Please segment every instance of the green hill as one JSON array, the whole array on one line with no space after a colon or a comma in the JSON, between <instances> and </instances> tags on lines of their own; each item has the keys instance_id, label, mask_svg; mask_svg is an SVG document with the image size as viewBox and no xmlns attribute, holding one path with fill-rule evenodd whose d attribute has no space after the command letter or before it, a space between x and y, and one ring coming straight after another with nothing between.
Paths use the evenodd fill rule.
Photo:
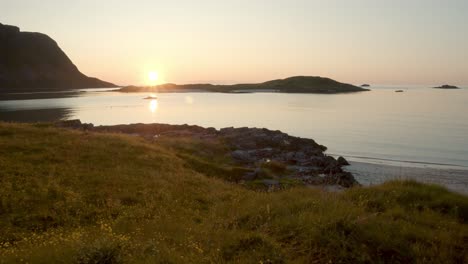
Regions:
<instances>
[{"instance_id":1,"label":"green hill","mask_svg":"<svg viewBox=\"0 0 468 264\"><path fill-rule=\"evenodd\" d=\"M154 86L143 87L133 86L129 86L119 89L120 92L174 92L195 91L218 92L236 93L249 92L270 92L293 93L316 93L325 94L344 93L365 91L369 90L363 88L348 84L338 82L329 78L305 76L297 76L288 78L269 81L261 83L251 84L218 85L208 84L187 84L183 85L171 84L165 84Z\"/></svg>"},{"instance_id":2,"label":"green hill","mask_svg":"<svg viewBox=\"0 0 468 264\"><path fill-rule=\"evenodd\" d=\"M467 243L468 231L468 197L447 191L442 187L407 181L397 181L370 188L353 188L341 193L330 193L298 186L283 191L271 192L254 191L224 180L225 170L218 170L220 166L229 166L228 161L216 155L210 160L198 157L197 150L214 154L222 150L223 145L201 146L195 141L162 139L151 142L139 137L62 129L45 124L0 124L0 263L265 263L466 263L468 259Z\"/></svg>"}]
</instances>

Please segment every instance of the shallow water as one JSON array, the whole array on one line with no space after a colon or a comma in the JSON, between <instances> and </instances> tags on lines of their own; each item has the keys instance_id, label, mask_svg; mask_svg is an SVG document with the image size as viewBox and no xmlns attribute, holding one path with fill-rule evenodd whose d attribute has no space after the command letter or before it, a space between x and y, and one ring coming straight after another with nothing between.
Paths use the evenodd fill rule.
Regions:
<instances>
[{"instance_id":1,"label":"shallow water","mask_svg":"<svg viewBox=\"0 0 468 264\"><path fill-rule=\"evenodd\" d=\"M15 121L50 121L60 119L79 119L84 122L100 125L143 123L193 124L208 127L220 128L230 126L265 127L271 129L277 129L292 135L311 138L328 147L330 154L342 155L351 159L371 162L375 159L382 159L389 163L406 163L411 166L436 166L441 164L468 167L468 89L452 90L443 90L424 88L411 88L402 93L393 92L403 87L380 87L368 92L332 95L263 93L243 94L201 93L173 93L157 94L158 100L142 100L148 93L128 94L112 92L98 92L91 90L69 94L65 98L32 99L24 100L35 96L14 95L15 100L0 100L0 120Z\"/></svg>"}]
</instances>

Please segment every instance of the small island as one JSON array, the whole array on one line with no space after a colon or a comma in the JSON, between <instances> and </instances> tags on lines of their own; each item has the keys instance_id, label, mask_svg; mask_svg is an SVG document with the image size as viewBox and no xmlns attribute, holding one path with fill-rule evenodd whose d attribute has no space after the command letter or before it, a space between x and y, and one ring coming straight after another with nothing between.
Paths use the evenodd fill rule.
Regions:
<instances>
[{"instance_id":1,"label":"small island","mask_svg":"<svg viewBox=\"0 0 468 264\"><path fill-rule=\"evenodd\" d=\"M450 85L445 84L445 85L440 86L436 87L433 88L437 89L460 89L460 88L456 86Z\"/></svg>"},{"instance_id":2,"label":"small island","mask_svg":"<svg viewBox=\"0 0 468 264\"><path fill-rule=\"evenodd\" d=\"M118 89L119 92L151 92L155 93L178 92L210 92L233 93L246 93L265 92L288 93L306 93L329 94L346 93L368 91L370 89L366 89L349 84L339 82L329 78L310 76L297 76L284 79L280 79L268 81L262 83L242 84L225 85L203 84L184 84L180 85L171 83L152 86L129 86Z\"/></svg>"},{"instance_id":3,"label":"small island","mask_svg":"<svg viewBox=\"0 0 468 264\"><path fill-rule=\"evenodd\" d=\"M370 87L370 84L362 84L361 87Z\"/></svg>"}]
</instances>

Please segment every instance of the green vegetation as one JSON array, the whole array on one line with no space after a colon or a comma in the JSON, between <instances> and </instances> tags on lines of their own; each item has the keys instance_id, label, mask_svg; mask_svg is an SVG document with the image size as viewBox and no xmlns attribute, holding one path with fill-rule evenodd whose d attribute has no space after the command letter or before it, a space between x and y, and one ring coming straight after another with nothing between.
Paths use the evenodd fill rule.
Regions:
<instances>
[{"instance_id":1,"label":"green vegetation","mask_svg":"<svg viewBox=\"0 0 468 264\"><path fill-rule=\"evenodd\" d=\"M71 131L42 124L0 124L0 263L230 263L468 263L468 197L447 191L442 187L407 181L390 183L370 188L354 188L342 193L329 193L298 186L272 193L254 191L224 180L236 174L234 167L226 156L209 160L203 151L223 152L223 144L215 143L211 146L201 146L195 141L157 140L151 143L139 137ZM269 167L272 172L283 169L280 163Z\"/></svg>"},{"instance_id":2,"label":"green vegetation","mask_svg":"<svg viewBox=\"0 0 468 264\"><path fill-rule=\"evenodd\" d=\"M154 86L145 87L129 86L119 89L120 92L173 92L196 91L216 92L237 93L245 93L259 91L266 91L286 93L310 93L329 94L367 91L369 90L352 85L338 82L329 78L306 76L296 76L290 78L274 80L261 83L247 84L222 85L204 84L188 84L184 85L170 84L165 84Z\"/></svg>"}]
</instances>

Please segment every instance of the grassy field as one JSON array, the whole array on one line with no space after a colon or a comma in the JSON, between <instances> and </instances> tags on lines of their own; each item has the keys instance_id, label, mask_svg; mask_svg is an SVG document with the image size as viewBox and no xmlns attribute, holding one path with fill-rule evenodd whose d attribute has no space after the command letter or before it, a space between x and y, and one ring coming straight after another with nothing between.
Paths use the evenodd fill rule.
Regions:
<instances>
[{"instance_id":1,"label":"grassy field","mask_svg":"<svg viewBox=\"0 0 468 264\"><path fill-rule=\"evenodd\" d=\"M201 149L221 153L223 146L200 146L198 142L187 141L162 140L151 143L137 137L81 132L55 128L46 124L0 124L0 263L468 263L468 197L447 191L442 187L411 182L391 182L371 188L354 188L342 193L328 193L299 186L272 193L254 191L226 180L236 176L236 169L226 157L208 158L199 153Z\"/></svg>"}]
</instances>

